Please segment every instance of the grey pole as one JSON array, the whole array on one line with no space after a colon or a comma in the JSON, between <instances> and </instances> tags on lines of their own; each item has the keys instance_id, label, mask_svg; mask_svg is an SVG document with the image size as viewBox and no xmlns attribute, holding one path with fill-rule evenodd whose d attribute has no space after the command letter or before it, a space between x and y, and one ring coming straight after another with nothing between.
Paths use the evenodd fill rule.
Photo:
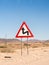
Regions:
<instances>
[{"instance_id":1,"label":"grey pole","mask_svg":"<svg viewBox=\"0 0 49 65\"><path fill-rule=\"evenodd\" d=\"M21 39L21 57L22 55L22 37Z\"/></svg>"},{"instance_id":2,"label":"grey pole","mask_svg":"<svg viewBox=\"0 0 49 65\"><path fill-rule=\"evenodd\" d=\"M29 54L29 52L28 47L29 49L28 44L28 37L27 39L27 54Z\"/></svg>"},{"instance_id":3,"label":"grey pole","mask_svg":"<svg viewBox=\"0 0 49 65\"><path fill-rule=\"evenodd\" d=\"M7 47L7 33L5 36L5 47Z\"/></svg>"}]
</instances>

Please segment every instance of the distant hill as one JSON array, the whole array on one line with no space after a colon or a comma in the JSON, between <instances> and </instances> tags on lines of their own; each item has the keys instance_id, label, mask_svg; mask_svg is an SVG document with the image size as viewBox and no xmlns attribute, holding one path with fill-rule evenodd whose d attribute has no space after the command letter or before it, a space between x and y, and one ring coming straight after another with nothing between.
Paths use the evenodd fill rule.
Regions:
<instances>
[{"instance_id":1,"label":"distant hill","mask_svg":"<svg viewBox=\"0 0 49 65\"><path fill-rule=\"evenodd\" d=\"M49 43L49 40L40 40L34 39L30 39L29 41L28 39L28 43ZM0 37L0 43L3 42L21 42L21 40L15 39L1 39ZM23 43L27 43L27 40L26 41L22 41Z\"/></svg>"},{"instance_id":2,"label":"distant hill","mask_svg":"<svg viewBox=\"0 0 49 65\"><path fill-rule=\"evenodd\" d=\"M1 43L8 42L20 42L20 40L16 39L1 39L0 37L0 43L3 42Z\"/></svg>"}]
</instances>

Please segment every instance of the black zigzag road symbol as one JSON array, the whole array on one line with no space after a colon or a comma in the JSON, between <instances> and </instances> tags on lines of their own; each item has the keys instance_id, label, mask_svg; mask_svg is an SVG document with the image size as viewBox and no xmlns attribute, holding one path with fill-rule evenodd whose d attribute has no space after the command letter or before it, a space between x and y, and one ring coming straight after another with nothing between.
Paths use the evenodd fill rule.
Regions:
<instances>
[{"instance_id":1,"label":"black zigzag road symbol","mask_svg":"<svg viewBox=\"0 0 49 65\"><path fill-rule=\"evenodd\" d=\"M24 34L28 33L26 34L29 35L29 32L27 31L23 31L26 29L22 28L22 33Z\"/></svg>"}]
</instances>

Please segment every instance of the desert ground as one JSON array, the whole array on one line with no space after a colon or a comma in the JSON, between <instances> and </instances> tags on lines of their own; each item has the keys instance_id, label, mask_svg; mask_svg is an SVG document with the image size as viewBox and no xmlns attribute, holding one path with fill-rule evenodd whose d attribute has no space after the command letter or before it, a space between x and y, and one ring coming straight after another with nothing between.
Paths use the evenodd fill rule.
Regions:
<instances>
[{"instance_id":1,"label":"desert ground","mask_svg":"<svg viewBox=\"0 0 49 65\"><path fill-rule=\"evenodd\" d=\"M22 56L21 53L21 41L17 40L12 41L11 39L9 42L9 40L0 40L0 65L49 65L49 41L48 40L44 41L37 41L39 40L30 41L32 40L28 41L28 55L27 52L27 45L26 42L27 44L26 40L24 43L23 41L22 48ZM6 45L5 41L8 43Z\"/></svg>"}]
</instances>

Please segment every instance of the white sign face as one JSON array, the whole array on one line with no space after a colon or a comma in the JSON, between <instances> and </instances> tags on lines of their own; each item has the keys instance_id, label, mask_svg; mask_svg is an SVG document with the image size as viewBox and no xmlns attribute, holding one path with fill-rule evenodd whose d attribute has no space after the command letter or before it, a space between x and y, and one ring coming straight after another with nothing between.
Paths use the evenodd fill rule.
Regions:
<instances>
[{"instance_id":1,"label":"white sign face","mask_svg":"<svg viewBox=\"0 0 49 65\"><path fill-rule=\"evenodd\" d=\"M30 37L34 37L30 30L25 22L23 22L19 30L18 31L17 35L16 33L16 38L25 38Z\"/></svg>"},{"instance_id":2,"label":"white sign face","mask_svg":"<svg viewBox=\"0 0 49 65\"><path fill-rule=\"evenodd\" d=\"M20 31L18 36L31 36L30 32L28 30L24 24L22 28Z\"/></svg>"}]
</instances>

